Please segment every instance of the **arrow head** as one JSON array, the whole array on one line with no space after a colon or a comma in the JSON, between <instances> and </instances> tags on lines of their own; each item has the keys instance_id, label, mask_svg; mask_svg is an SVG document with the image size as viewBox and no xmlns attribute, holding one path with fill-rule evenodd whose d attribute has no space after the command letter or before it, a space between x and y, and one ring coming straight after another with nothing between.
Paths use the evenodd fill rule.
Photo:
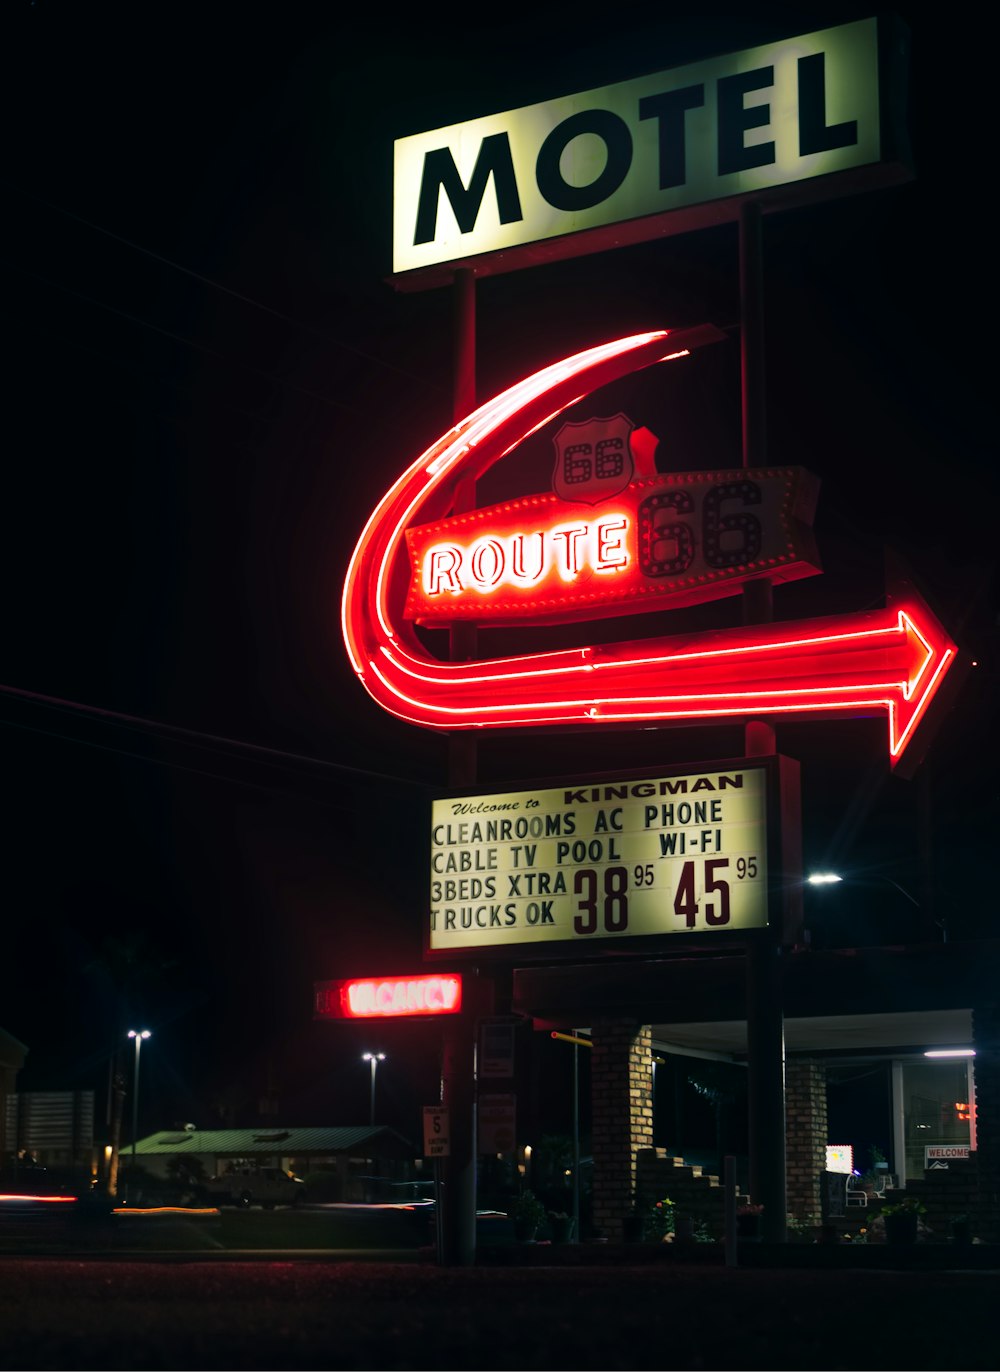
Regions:
<instances>
[{"instance_id":1,"label":"arrow head","mask_svg":"<svg viewBox=\"0 0 1000 1372\"><path fill-rule=\"evenodd\" d=\"M889 712L889 731L890 761L898 775L911 776L925 753L942 712L935 711L935 721L925 721L932 701L939 696L946 678L953 689L962 674L954 671L960 657L957 647L925 602L909 582L895 585L889 599L889 606L898 613L900 628L905 636L907 647L907 675L900 696L891 702ZM913 747L914 739L919 733L919 747ZM901 765L905 753L906 763Z\"/></svg>"}]
</instances>

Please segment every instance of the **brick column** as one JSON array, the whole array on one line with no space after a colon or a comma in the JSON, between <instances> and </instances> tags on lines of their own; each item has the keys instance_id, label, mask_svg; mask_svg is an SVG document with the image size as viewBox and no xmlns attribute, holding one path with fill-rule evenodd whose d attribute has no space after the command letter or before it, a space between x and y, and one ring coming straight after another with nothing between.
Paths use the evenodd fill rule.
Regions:
<instances>
[{"instance_id":1,"label":"brick column","mask_svg":"<svg viewBox=\"0 0 1000 1372\"><path fill-rule=\"evenodd\" d=\"M786 1060L785 1079L786 1103L786 1153L788 1210L796 1218L810 1225L820 1225L822 1216L821 1174L825 1170L828 1129L828 1115L825 1068L818 1062L800 1059Z\"/></svg>"},{"instance_id":2,"label":"brick column","mask_svg":"<svg viewBox=\"0 0 1000 1372\"><path fill-rule=\"evenodd\" d=\"M1000 1006L993 1004L974 1007L972 1016L973 1042L976 1052L974 1067L977 1147L976 1154L979 1192L978 1235L984 1243L1000 1243Z\"/></svg>"},{"instance_id":3,"label":"brick column","mask_svg":"<svg viewBox=\"0 0 1000 1372\"><path fill-rule=\"evenodd\" d=\"M622 1219L631 1206L636 1176L636 1159L639 1149L653 1147L652 1085L653 1075L650 1026L639 1026L632 1020L595 1021L591 1026L593 1043L592 1058L593 1214L595 1228L614 1241L622 1238Z\"/></svg>"}]
</instances>

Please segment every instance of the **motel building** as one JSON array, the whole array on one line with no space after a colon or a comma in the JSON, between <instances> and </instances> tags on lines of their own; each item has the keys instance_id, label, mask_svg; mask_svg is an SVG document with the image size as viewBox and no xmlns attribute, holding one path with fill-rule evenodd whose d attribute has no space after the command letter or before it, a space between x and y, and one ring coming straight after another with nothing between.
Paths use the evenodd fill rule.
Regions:
<instances>
[{"instance_id":1,"label":"motel building","mask_svg":"<svg viewBox=\"0 0 1000 1372\"><path fill-rule=\"evenodd\" d=\"M870 1228L883 1209L909 1195L925 1206L923 1237L947 1243L956 1217L969 1215L974 1236L984 1243L998 1243L997 1138L1000 1127L1000 1044L995 998L998 949L992 946L932 943L907 946L789 950L781 975L784 1041L784 1157L786 1176L786 1215L814 1237L828 1224L842 1234ZM717 1232L724 1205L719 1190L690 1169L679 1148L653 1146L656 1072L684 1072L693 1059L748 1066L747 959L723 955L713 959L675 958L637 966L515 970L514 1006L537 1024L556 1024L592 1040L591 1089L594 1224L609 1235L619 1235L633 1189L646 1204L666 1195ZM870 1183L867 1147L845 1156L829 1128L829 1096L848 1099L858 1080L871 1092L873 1079L883 1100L871 1138L889 1136L884 1162ZM738 1194L757 1200L741 1167L737 1174Z\"/></svg>"},{"instance_id":2,"label":"motel building","mask_svg":"<svg viewBox=\"0 0 1000 1372\"><path fill-rule=\"evenodd\" d=\"M783 951L773 988L780 1004L782 1122L775 1149L782 1164L785 1226L777 1239L867 1233L878 1242L882 1209L913 1197L922 1205L920 1238L933 1243L949 1243L962 1216L978 1243L998 1243L997 1140L1000 1129L1000 1023L995 996L1000 950L996 943L944 942L938 939L886 945L814 947L807 941ZM542 964L460 972L316 983L316 1018L401 1016L441 1009L445 1043L475 1042L480 1073L475 1088L478 1170L487 1173L492 1157L509 1158L530 1181L534 1101L528 1086L534 1042L550 1035L582 1047L588 1060L586 1113L592 1166L587 1225L578 1236L623 1239L628 1212L669 1195L681 1213L721 1238L725 1219L726 1174L685 1156L684 1127L669 1106L673 1085L708 1065L737 1077L749 1077L753 960L734 946L709 957L698 951L671 956ZM863 1144L845 1148L831 1131L831 1114L851 1109L860 1089L868 1103ZM471 1099L456 1090L452 1106L425 1107L425 1168L436 1156L427 1115L455 1134L456 1113ZM733 1178L736 1202L756 1201L754 1159L734 1145ZM884 1155L876 1161L866 1146L884 1139ZM360 1009L352 1013L347 998L360 986ZM741 1109L750 1090L734 1092Z\"/></svg>"},{"instance_id":3,"label":"motel building","mask_svg":"<svg viewBox=\"0 0 1000 1372\"><path fill-rule=\"evenodd\" d=\"M442 1015L443 1089L424 1143L442 1176L446 1261L469 1261L477 1157L518 1152L516 1061L485 1054L483 1034L506 1024L586 1040L590 1058L594 1225L617 1240L632 1202L667 1196L719 1223L723 1194L762 1206L761 1236L782 1243L788 1218L813 1229L914 1194L924 1203L925 1230L940 1238L956 1215L971 1214L981 1241L1000 1242L1000 1032L998 943L944 941L926 916L916 937L852 947L814 939L803 917L802 796L822 786L822 762L797 728L879 718L885 771L912 777L965 676L965 655L906 576L886 575L885 608L823 613L808 595L824 569L812 526L823 483L802 452L788 465L766 447L763 242L769 214L904 183L914 175L906 134L907 37L896 21L872 18L398 139L394 148L392 287L449 290L455 303L454 425L404 468L363 524L342 591L342 629L350 664L377 708L449 738L449 773L431 807L423 972L461 986ZM594 341L489 398L476 393L477 280L726 223L735 226L740 294L738 342L711 323ZM654 1139L654 1067L701 1059L746 1071L748 1165L715 1186ZM740 348L741 451L663 455L645 386L667 407L715 349ZM866 1190L852 1177L870 1166L830 1133L831 1104L852 1076L882 1081L884 1157ZM316 985L316 1016L411 1012L392 999L351 1008L346 982ZM511 738L511 754L533 758L526 776L491 780L482 739ZM701 739L699 753L671 751L676 728ZM571 767L553 761L566 735L576 738Z\"/></svg>"}]
</instances>

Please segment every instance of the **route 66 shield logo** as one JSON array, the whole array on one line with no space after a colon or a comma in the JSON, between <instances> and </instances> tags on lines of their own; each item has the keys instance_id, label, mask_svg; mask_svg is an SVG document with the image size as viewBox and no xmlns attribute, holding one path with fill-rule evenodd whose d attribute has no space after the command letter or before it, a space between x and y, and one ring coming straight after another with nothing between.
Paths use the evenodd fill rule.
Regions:
<instances>
[{"instance_id":1,"label":"route 66 shield logo","mask_svg":"<svg viewBox=\"0 0 1000 1372\"><path fill-rule=\"evenodd\" d=\"M595 505L616 495L625 489L632 480L635 466L630 440L635 424L621 412L608 418L594 418L585 423L565 423L555 436L556 458L553 474L553 491L563 500Z\"/></svg>"}]
</instances>

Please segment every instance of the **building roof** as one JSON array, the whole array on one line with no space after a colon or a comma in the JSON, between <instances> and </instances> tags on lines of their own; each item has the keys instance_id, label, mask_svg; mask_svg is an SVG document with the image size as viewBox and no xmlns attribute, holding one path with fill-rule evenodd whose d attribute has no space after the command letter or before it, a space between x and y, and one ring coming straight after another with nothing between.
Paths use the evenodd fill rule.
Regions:
<instances>
[{"instance_id":1,"label":"building roof","mask_svg":"<svg viewBox=\"0 0 1000 1372\"><path fill-rule=\"evenodd\" d=\"M22 1068L28 1052L28 1046L24 1044L8 1031L0 1027L0 1061L3 1065L17 1069Z\"/></svg>"},{"instance_id":2,"label":"building roof","mask_svg":"<svg viewBox=\"0 0 1000 1372\"><path fill-rule=\"evenodd\" d=\"M932 1046L970 1046L974 1007L992 1005L1000 979L1000 939L966 942L788 951L782 957L780 988L787 1052L808 1054L853 1052L862 1055L915 1055ZM747 960L744 953L709 955L703 953L632 963L566 964L515 969L513 1010L553 1027L586 1026L592 1017L627 1017L651 1026L654 1043L667 1050L719 1052L743 1057L747 1052Z\"/></svg>"},{"instance_id":3,"label":"building roof","mask_svg":"<svg viewBox=\"0 0 1000 1372\"><path fill-rule=\"evenodd\" d=\"M385 1126L345 1126L341 1127L280 1127L212 1130L176 1129L158 1131L137 1142L136 1151L138 1155L191 1154L239 1155L266 1154L296 1155L333 1153L369 1155L373 1152L391 1152L399 1156L414 1154L413 1145L404 1136Z\"/></svg>"}]
</instances>

